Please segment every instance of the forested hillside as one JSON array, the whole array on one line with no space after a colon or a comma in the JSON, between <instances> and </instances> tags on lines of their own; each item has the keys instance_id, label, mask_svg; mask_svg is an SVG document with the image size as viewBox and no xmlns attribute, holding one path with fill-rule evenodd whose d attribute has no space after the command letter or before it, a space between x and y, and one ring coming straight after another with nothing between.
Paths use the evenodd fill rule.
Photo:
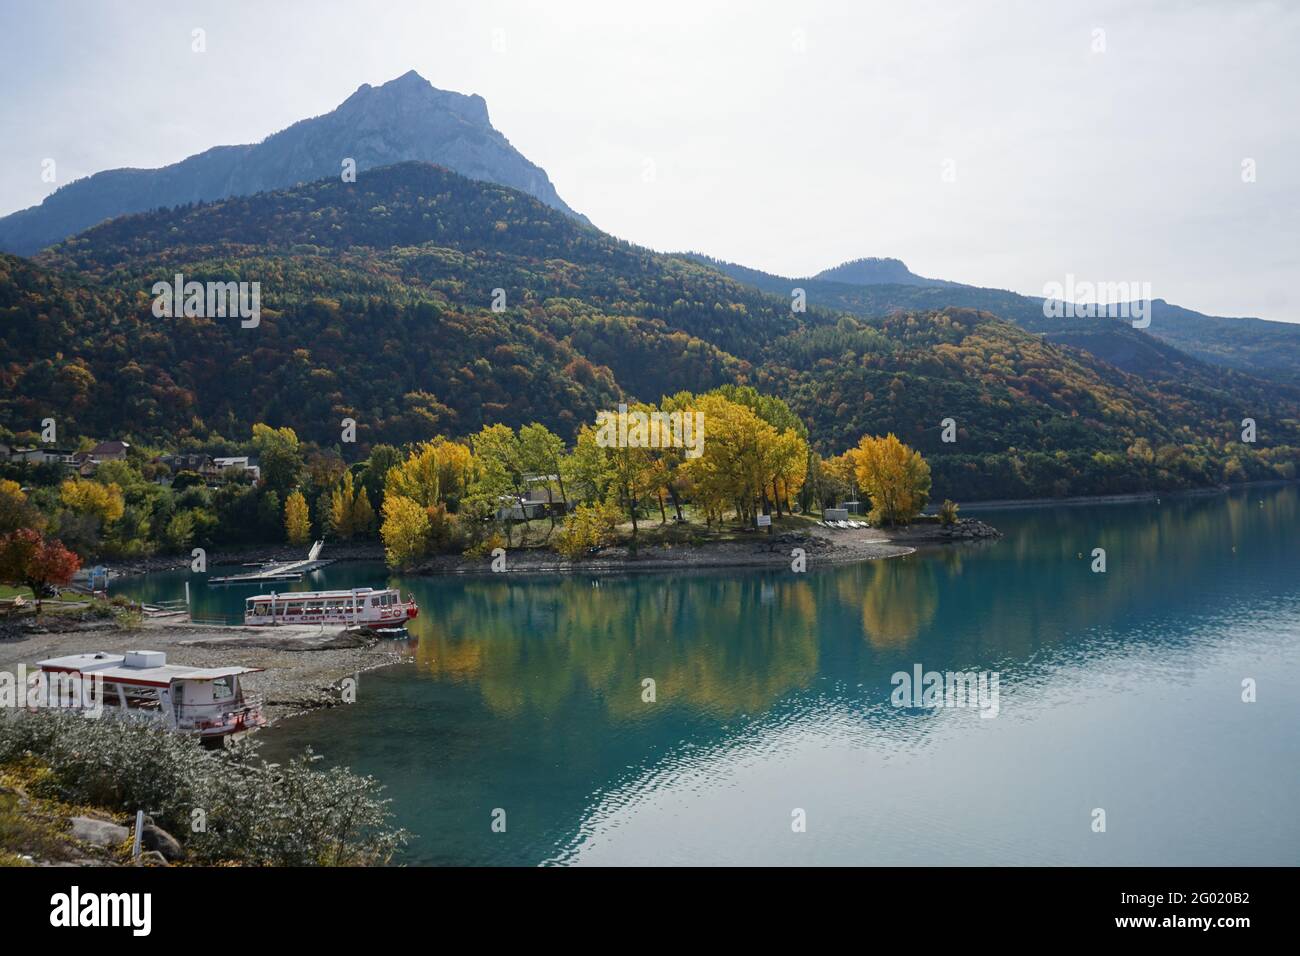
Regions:
<instances>
[{"instance_id":1,"label":"forested hillside","mask_svg":"<svg viewBox=\"0 0 1300 956\"><path fill-rule=\"evenodd\" d=\"M1219 375L1224 368L1300 388L1300 325L1256 319L1209 316L1154 298L1148 328L1134 330L1128 320L1109 318L1049 318L1043 314L1043 299L1013 292L916 277L898 260L857 260L801 280L780 276L692 253L687 257L714 267L737 280L788 298L793 288L804 288L808 303L874 318L896 311L933 310L951 306L987 310L1051 341L1084 347L1109 363L1148 376L1175 378L1189 373ZM1197 371L1184 360L1190 357L1218 368Z\"/></svg>"},{"instance_id":2,"label":"forested hillside","mask_svg":"<svg viewBox=\"0 0 1300 956\"><path fill-rule=\"evenodd\" d=\"M359 455L372 444L471 434L486 424L541 422L567 438L621 399L659 400L660 396L742 382L787 399L822 454L837 454L863 434L894 432L932 459L937 497L1067 494L1201 485L1286 474L1300 437L1300 405L1293 390L1213 368L1117 323L1099 329L1112 353L1104 360L1089 352L1018 328L995 312L1008 301L991 294L970 303L988 311L926 308L940 288L832 284L835 296L814 294L807 312L792 312L788 287L769 294L693 259L658 254L617 240L511 189L471 180L428 164L408 163L367 172L354 183L328 180L287 190L116 219L27 260L0 256L1 425L15 432L31 431L46 415L58 418L66 434L140 438L175 446L203 447L264 420L324 446L336 445L344 417L356 419ZM188 280L260 282L262 315L256 329L229 318L154 317L152 287L178 273ZM1258 421L1258 443L1239 441L1244 416ZM956 421L957 442L940 442L940 421ZM872 320L845 315L840 308L879 313Z\"/></svg>"}]
</instances>

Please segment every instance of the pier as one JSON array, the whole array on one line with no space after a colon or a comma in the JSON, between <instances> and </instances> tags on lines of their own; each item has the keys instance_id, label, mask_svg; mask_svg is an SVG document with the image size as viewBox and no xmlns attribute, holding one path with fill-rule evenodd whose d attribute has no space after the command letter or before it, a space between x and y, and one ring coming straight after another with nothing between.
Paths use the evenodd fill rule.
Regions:
<instances>
[{"instance_id":1,"label":"pier","mask_svg":"<svg viewBox=\"0 0 1300 956\"><path fill-rule=\"evenodd\" d=\"M331 559L320 559L319 555L323 546L323 541L318 541L313 544L306 559L296 561L267 564L255 571L241 574L210 578L207 582L209 586L265 582L288 581L298 581L305 575L333 563Z\"/></svg>"}]
</instances>

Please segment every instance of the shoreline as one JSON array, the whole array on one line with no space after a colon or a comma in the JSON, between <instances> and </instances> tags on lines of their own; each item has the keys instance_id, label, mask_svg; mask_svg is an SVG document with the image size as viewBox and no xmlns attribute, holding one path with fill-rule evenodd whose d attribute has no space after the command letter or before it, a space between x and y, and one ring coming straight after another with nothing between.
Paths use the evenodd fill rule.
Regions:
<instances>
[{"instance_id":1,"label":"shoreline","mask_svg":"<svg viewBox=\"0 0 1300 956\"><path fill-rule=\"evenodd\" d=\"M245 545L212 553L208 557L208 567L210 571L220 568L238 568L247 564L303 560L305 553L303 548L281 543L274 544ZM164 571L187 570L191 561L189 554L160 554L144 557L117 559L100 556L87 561L84 566L99 564L110 565L110 579ZM383 546L378 542L342 542L328 547L330 561L370 560L384 560Z\"/></svg>"},{"instance_id":2,"label":"shoreline","mask_svg":"<svg viewBox=\"0 0 1300 956\"><path fill-rule=\"evenodd\" d=\"M1300 479L1273 479L1170 491L1147 491L1099 495L978 500L958 503L967 515L990 511L1143 503L1169 499L1212 497L1248 489L1283 487L1300 483ZM209 568L229 568L249 564L302 559L303 549L282 543L242 545L209 554ZM188 554L168 554L121 559L96 556L85 563L111 565L110 579L139 574L188 569L191 560ZM606 555L619 554L618 560L633 569L669 569L682 565L681 552L743 544L739 542L705 542L699 545L663 546L655 545L642 548L642 554L665 552L660 559L633 558L624 546L606 549ZM456 555L439 555L428 558L407 573L423 574L472 573L489 570L490 559L471 559ZM325 555L331 561L384 560L384 548L380 542L326 542ZM530 561L530 570L560 573L608 569L607 558L573 563L552 552L550 562ZM885 543L924 541L928 543L949 540L941 536L917 532L930 526L924 522L900 529L873 529ZM786 530L774 536L808 534L846 536L855 532L833 531L809 522L806 532ZM732 567L760 566L765 562L739 559ZM753 543L761 543L766 536L755 534ZM932 519L936 512L928 509L923 515ZM515 549L517 555L531 552ZM836 561L863 559L850 557Z\"/></svg>"},{"instance_id":3,"label":"shoreline","mask_svg":"<svg viewBox=\"0 0 1300 956\"><path fill-rule=\"evenodd\" d=\"M343 703L338 689L343 679L403 661L406 643L312 625L287 625L271 629L251 629L240 626L210 625L147 620L129 628L119 628L108 622L60 621L52 615L23 627L11 623L0 634L0 671L15 673L20 663L31 673L37 660L88 652L122 653L141 648L166 652L168 662L200 667L241 666L264 669L243 679L248 692L262 695L269 728L290 717Z\"/></svg>"},{"instance_id":4,"label":"shoreline","mask_svg":"<svg viewBox=\"0 0 1300 956\"><path fill-rule=\"evenodd\" d=\"M1297 484L1299 480L1271 479L1227 485L1171 491L1151 491L1124 493L1108 495L1074 496L1059 498L993 499L964 503L960 506L963 512L1011 510L1052 507L1079 507L1091 505L1104 505L1155 502L1164 499L1180 499L1210 497L1225 495L1240 490L1281 487Z\"/></svg>"},{"instance_id":5,"label":"shoreline","mask_svg":"<svg viewBox=\"0 0 1300 956\"><path fill-rule=\"evenodd\" d=\"M795 557L794 549L802 549L809 568L907 556L922 548L1002 537L1000 532L978 519L962 519L954 531L929 522L898 528L829 529L809 522L798 530L788 528L771 535L755 532L751 539L672 545L644 545L634 554L624 545L606 548L599 555L576 563L544 549L507 551L505 572L492 572L492 558L469 558L459 555L440 555L425 560L406 573L421 576L457 574L474 575L500 573L525 574L613 574L683 570L767 569L788 568Z\"/></svg>"},{"instance_id":6,"label":"shoreline","mask_svg":"<svg viewBox=\"0 0 1300 956\"><path fill-rule=\"evenodd\" d=\"M124 629L110 620L82 620L47 614L0 625L0 670L14 672L20 663L32 668L39 659L86 652L120 653L141 648L163 651L171 662L197 666L244 666L264 669L244 679L249 692L263 695L268 728L294 716L343 703L339 689L343 679L410 659L409 642L314 625L286 625L274 628L247 628L235 625L210 625L163 619L147 619ZM517 552L507 557L507 571L517 574L609 574L667 570L790 569L794 548L803 548L809 569L903 556L952 542L999 536L998 532L974 519L963 519L968 537L928 522L899 529L828 529L808 522L807 528L770 535L755 533L752 540L716 542L693 545L643 547L635 558L624 548L610 548L597 559L574 564L550 552ZM490 558L470 559L448 554L409 574L492 574ZM341 561L382 557L377 548L347 548Z\"/></svg>"},{"instance_id":7,"label":"shoreline","mask_svg":"<svg viewBox=\"0 0 1300 956\"><path fill-rule=\"evenodd\" d=\"M958 503L964 513L973 514L990 511L1125 504L1217 496L1248 489L1283 487L1300 483L1300 479L1273 479L1170 491L1145 491L1102 495L978 500ZM656 553L658 558L632 557L625 546L605 549L607 557L572 563L552 551L549 562L529 559L529 570L560 573L611 570L608 558L617 554L617 562L627 564L626 570L649 570L672 569L683 564L680 553L735 545L746 546L751 542L706 542L696 545L642 547L642 555ZM302 559L304 550L286 543L243 545L209 554L208 568L230 568L247 564ZM189 567L190 557L185 553L118 559L97 556L85 564L111 564L110 579L162 571L183 570ZM468 558L458 555L438 555L428 558L407 573L424 575L490 572L490 558ZM324 553L330 561L384 560L384 548L380 542L327 542ZM881 542L944 542L949 538L917 531L932 527L926 522L899 529L869 529L881 535ZM785 530L771 537L806 534L846 537L854 531L833 531L809 522L806 531ZM760 567L766 562L746 560L738 554L732 567ZM837 562L895 556L884 554L865 557L834 558ZM687 562L689 566L719 566L710 561ZM761 543L767 536L755 534L753 543ZM532 550L514 549L515 555L530 554ZM923 515L932 519L936 512L928 509Z\"/></svg>"}]
</instances>

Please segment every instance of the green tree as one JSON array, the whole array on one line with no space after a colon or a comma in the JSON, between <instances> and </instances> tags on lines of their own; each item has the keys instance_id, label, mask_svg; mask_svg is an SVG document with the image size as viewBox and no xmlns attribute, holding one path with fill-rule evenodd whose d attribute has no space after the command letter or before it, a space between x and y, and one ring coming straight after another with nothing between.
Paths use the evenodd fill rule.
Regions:
<instances>
[{"instance_id":1,"label":"green tree","mask_svg":"<svg viewBox=\"0 0 1300 956\"><path fill-rule=\"evenodd\" d=\"M274 428L263 423L255 423L252 430L252 442L258 456L262 480L280 495L297 485L303 466L303 455L299 440L293 429L288 427Z\"/></svg>"}]
</instances>

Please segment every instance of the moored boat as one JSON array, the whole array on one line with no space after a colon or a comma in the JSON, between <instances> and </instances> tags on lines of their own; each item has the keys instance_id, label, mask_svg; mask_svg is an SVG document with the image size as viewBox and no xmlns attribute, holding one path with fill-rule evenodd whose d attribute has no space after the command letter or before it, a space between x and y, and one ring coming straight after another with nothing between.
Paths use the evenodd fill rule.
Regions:
<instances>
[{"instance_id":1,"label":"moored boat","mask_svg":"<svg viewBox=\"0 0 1300 956\"><path fill-rule=\"evenodd\" d=\"M202 668L168 664L164 652L133 649L125 654L89 653L49 659L37 662L46 680L66 684L67 680L102 682L102 704L106 713L117 711L125 715L155 720L176 731L206 738L219 738L265 726L261 696L245 693L239 681L242 675L259 672L263 668L235 667Z\"/></svg>"},{"instance_id":2,"label":"moored boat","mask_svg":"<svg viewBox=\"0 0 1300 956\"><path fill-rule=\"evenodd\" d=\"M282 594L270 593L251 597L246 600L244 623L250 626L293 624L338 624L382 629L399 627L418 615L419 608L412 597L403 602L399 589L360 588L350 590L289 592Z\"/></svg>"}]
</instances>

